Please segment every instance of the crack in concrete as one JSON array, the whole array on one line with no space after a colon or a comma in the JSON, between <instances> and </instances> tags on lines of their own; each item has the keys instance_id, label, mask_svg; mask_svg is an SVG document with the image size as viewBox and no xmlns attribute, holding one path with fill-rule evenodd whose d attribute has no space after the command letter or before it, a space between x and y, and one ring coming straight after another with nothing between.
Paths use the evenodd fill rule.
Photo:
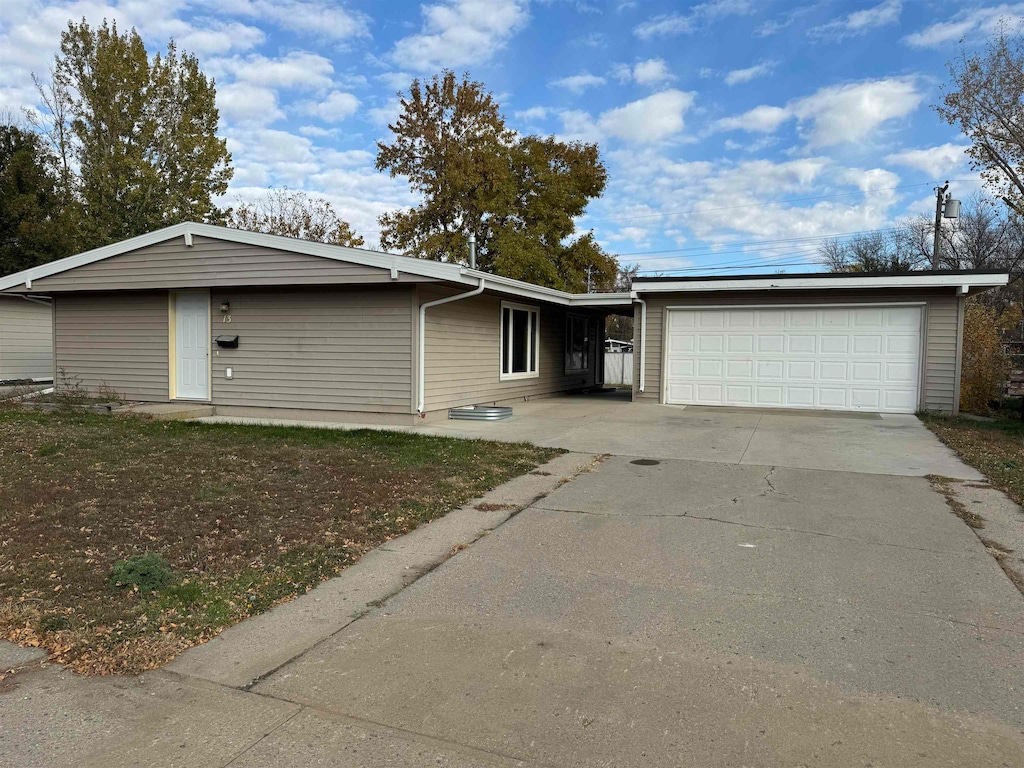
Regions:
<instances>
[{"instance_id":1,"label":"crack in concrete","mask_svg":"<svg viewBox=\"0 0 1024 768\"><path fill-rule=\"evenodd\" d=\"M648 519L684 519L699 520L762 530L809 535L835 539L843 541L850 541L872 546L881 546L936 554L975 557L976 553L942 550L878 541L873 541L812 530L760 525L689 513L679 514L625 514L545 507L539 507L538 510L543 511L621 519L641 518ZM736 503L738 499L733 499L731 503ZM704 509L714 509L720 505Z\"/></svg>"},{"instance_id":2,"label":"crack in concrete","mask_svg":"<svg viewBox=\"0 0 1024 768\"><path fill-rule=\"evenodd\" d=\"M297 710L286 717L280 722L272 728L225 762L221 764L221 768L227 768L236 762L258 745L304 711L306 707L295 702L288 702L294 704L298 707Z\"/></svg>"}]
</instances>

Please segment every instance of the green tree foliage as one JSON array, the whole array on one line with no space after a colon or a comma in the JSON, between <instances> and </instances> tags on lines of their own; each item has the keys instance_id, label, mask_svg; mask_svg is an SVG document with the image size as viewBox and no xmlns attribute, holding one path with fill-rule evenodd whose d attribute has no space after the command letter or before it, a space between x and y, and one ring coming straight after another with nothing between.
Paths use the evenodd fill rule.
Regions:
<instances>
[{"instance_id":1,"label":"green tree foliage","mask_svg":"<svg viewBox=\"0 0 1024 768\"><path fill-rule=\"evenodd\" d=\"M521 137L507 127L493 96L481 84L447 70L427 81L413 80L407 95L401 94L401 112L392 126L393 142L379 142L376 169L407 178L413 190L423 196L423 202L414 208L381 215L382 246L437 261L465 262L467 233L473 232L477 237L478 268L502 275L567 290L585 291L589 277L594 290L610 290L617 276L617 261L602 250L589 232L578 237L573 219L583 213L589 201L603 194L607 176L596 145L531 136Z\"/></svg>"},{"instance_id":2,"label":"green tree foliage","mask_svg":"<svg viewBox=\"0 0 1024 768\"><path fill-rule=\"evenodd\" d=\"M1019 215L1024 215L1024 37L1001 31L981 53L964 54L950 64L951 85L944 97L943 104L935 107L939 115L951 125L959 128L973 143L967 152L975 169L980 171L989 189Z\"/></svg>"},{"instance_id":3,"label":"green tree foliage","mask_svg":"<svg viewBox=\"0 0 1024 768\"><path fill-rule=\"evenodd\" d=\"M52 84L41 88L43 101L50 113L50 137L65 170L66 196L81 208L80 248L95 247L186 220L220 222L224 215L213 205L212 198L225 192L232 173L225 140L215 136L219 114L215 102L215 83L200 70L197 57L178 51L172 40L164 53L150 59L136 30L125 33L106 21L94 29L85 20L67 25L52 70Z\"/></svg>"},{"instance_id":4,"label":"green tree foliage","mask_svg":"<svg viewBox=\"0 0 1024 768\"><path fill-rule=\"evenodd\" d=\"M227 225L238 229L279 235L349 247L362 247L365 243L364 239L353 231L349 223L339 217L330 203L322 198L309 196L303 192L284 189L271 190L257 201L242 202L228 213Z\"/></svg>"},{"instance_id":5,"label":"green tree foliage","mask_svg":"<svg viewBox=\"0 0 1024 768\"><path fill-rule=\"evenodd\" d=\"M72 247L58 189L58 179L53 157L38 133L9 123L0 125L0 274L8 274L68 255Z\"/></svg>"}]
</instances>

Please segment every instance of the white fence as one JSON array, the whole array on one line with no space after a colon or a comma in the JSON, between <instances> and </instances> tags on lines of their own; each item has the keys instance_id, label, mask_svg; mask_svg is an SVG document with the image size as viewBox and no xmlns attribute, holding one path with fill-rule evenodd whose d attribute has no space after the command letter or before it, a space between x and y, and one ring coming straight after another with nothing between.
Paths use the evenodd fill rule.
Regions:
<instances>
[{"instance_id":1,"label":"white fence","mask_svg":"<svg viewBox=\"0 0 1024 768\"><path fill-rule=\"evenodd\" d=\"M611 386L632 386L633 380L633 352L604 352L604 384Z\"/></svg>"}]
</instances>

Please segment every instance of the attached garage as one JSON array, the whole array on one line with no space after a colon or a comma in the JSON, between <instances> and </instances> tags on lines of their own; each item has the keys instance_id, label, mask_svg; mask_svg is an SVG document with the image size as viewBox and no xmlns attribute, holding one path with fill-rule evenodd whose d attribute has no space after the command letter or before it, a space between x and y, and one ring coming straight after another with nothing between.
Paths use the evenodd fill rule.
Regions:
<instances>
[{"instance_id":1,"label":"attached garage","mask_svg":"<svg viewBox=\"0 0 1024 768\"><path fill-rule=\"evenodd\" d=\"M963 301L970 293L1006 283L1006 274L973 271L892 275L789 275L717 278L638 278L634 283L638 344L635 399L671 404L910 413L923 409L955 414L958 400Z\"/></svg>"}]
</instances>

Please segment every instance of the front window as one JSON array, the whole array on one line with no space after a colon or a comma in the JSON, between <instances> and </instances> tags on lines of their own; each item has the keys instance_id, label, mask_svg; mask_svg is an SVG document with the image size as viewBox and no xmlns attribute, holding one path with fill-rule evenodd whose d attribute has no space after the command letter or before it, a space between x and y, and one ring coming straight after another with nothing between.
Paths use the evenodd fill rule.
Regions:
<instances>
[{"instance_id":1,"label":"front window","mask_svg":"<svg viewBox=\"0 0 1024 768\"><path fill-rule=\"evenodd\" d=\"M566 319L566 351L565 368L567 372L576 372L589 370L590 366L589 336L588 332L589 324L588 318L569 314Z\"/></svg>"},{"instance_id":2,"label":"front window","mask_svg":"<svg viewBox=\"0 0 1024 768\"><path fill-rule=\"evenodd\" d=\"M538 377L538 353L540 337L539 310L536 306L525 305L503 302L501 306L501 380Z\"/></svg>"}]
</instances>

